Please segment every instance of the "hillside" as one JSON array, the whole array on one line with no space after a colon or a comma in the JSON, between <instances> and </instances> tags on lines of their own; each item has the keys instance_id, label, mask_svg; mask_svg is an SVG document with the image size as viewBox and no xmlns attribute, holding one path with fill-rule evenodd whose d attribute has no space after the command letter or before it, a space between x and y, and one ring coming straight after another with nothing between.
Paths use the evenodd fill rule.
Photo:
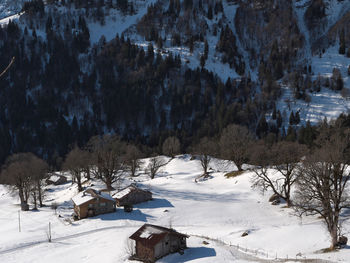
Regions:
<instances>
[{"instance_id":1,"label":"hillside","mask_svg":"<svg viewBox=\"0 0 350 263\"><path fill-rule=\"evenodd\" d=\"M318 252L329 245L329 238L321 221L315 217L297 217L291 208L284 208L284 203L273 207L268 201L270 191L262 195L258 189L251 189L252 172L246 172L237 177L228 179L224 176L226 170L230 171L236 167L229 162L215 159L211 166L214 171L209 179L195 183L194 179L201 174L200 162L192 159L189 155L179 155L168 163L153 180L142 174L133 180L127 179L122 184L127 185L132 181L153 192L154 200L134 206L134 212L126 213L119 207L115 213L102 215L68 223L73 211L71 199L77 192L77 187L69 182L62 186L46 186L46 206L36 211L21 212L21 233L18 232L18 203L16 195L11 193L5 186L0 186L1 221L0 232L2 237L0 241L0 257L3 262L60 262L75 261L94 262L99 259L105 262L128 262L127 247L127 238L146 222L167 227L171 226L181 232L189 234L188 247L184 255L174 254L157 261L167 263L174 262L265 262L264 259L287 258L310 259L327 259L331 262L346 262L350 260L350 255L348 249L330 253ZM47 242L48 222L52 226L52 243ZM345 214L344 235L348 234L349 226L348 218ZM58 202L57 216L49 206L54 202ZM84 184L87 186L93 183L96 189L101 184L95 180ZM245 237L240 237L245 230L250 234ZM203 244L204 239L209 245ZM145 159L145 166L149 160Z\"/></svg>"},{"instance_id":2,"label":"hillside","mask_svg":"<svg viewBox=\"0 0 350 263\"><path fill-rule=\"evenodd\" d=\"M11 152L32 151L50 161L53 165L57 166L57 158L66 154L70 145L76 143L83 145L93 135L109 132L119 134L126 139L137 141L155 148L170 134L176 134L184 143L185 148L193 138L217 135L229 124L234 123L246 126L259 137L263 134L273 133L277 138L288 128L290 115L298 113L301 119L292 126L297 128L309 122L316 124L325 118L333 119L349 109L350 80L348 76L350 36L348 31L350 6L348 1L329 0L275 1L179 0L159 1L154 0L138 1L109 0L84 2L76 0L50 1L33 0L20 8L21 1L4 1L1 6L1 19L0 64L6 66L14 55L16 62L7 75L0 80L1 121L0 126L1 143L0 160L4 160ZM23 9L23 14L7 17ZM275 111L281 120L273 118Z\"/></svg>"},{"instance_id":3,"label":"hillside","mask_svg":"<svg viewBox=\"0 0 350 263\"><path fill-rule=\"evenodd\" d=\"M22 9L23 3L26 1L24 0L2 0L0 4L0 19L2 19L8 17L17 13Z\"/></svg>"}]
</instances>

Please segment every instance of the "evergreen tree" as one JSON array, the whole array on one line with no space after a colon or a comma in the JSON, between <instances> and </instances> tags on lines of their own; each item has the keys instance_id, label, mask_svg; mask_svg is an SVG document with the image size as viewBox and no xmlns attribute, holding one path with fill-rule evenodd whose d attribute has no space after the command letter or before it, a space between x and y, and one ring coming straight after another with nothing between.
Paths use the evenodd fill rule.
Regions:
<instances>
[{"instance_id":1,"label":"evergreen tree","mask_svg":"<svg viewBox=\"0 0 350 263\"><path fill-rule=\"evenodd\" d=\"M340 30L339 39L339 54L345 54L346 49L345 36L345 31L343 27L341 31Z\"/></svg>"}]
</instances>

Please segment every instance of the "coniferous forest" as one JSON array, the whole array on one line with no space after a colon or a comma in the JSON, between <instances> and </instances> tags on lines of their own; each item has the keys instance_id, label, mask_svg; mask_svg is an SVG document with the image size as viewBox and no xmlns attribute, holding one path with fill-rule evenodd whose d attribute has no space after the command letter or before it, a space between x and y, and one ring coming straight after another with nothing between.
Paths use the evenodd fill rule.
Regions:
<instances>
[{"instance_id":1,"label":"coniferous forest","mask_svg":"<svg viewBox=\"0 0 350 263\"><path fill-rule=\"evenodd\" d=\"M219 138L225 128L232 123L244 126L258 139L266 139L273 142L281 140L297 141L311 147L320 129L306 121L301 122L299 110L285 112L277 105L282 95L282 86L289 85L295 99L310 103L310 94L319 92L322 87L348 94L340 71L335 68L331 77L315 76L311 65L299 61L307 42L298 24L290 1L241 1L234 17L227 17L224 10L229 2L219 0L181 1L157 2L148 6L147 11L134 27L114 36L107 41L103 34L98 42L92 42L89 27L91 21L105 27L110 10L117 10L124 16L138 14L137 6L133 1L97 0L85 1L73 0L51 1L34 0L23 3L21 20L12 20L0 27L0 65L6 66L14 56L15 62L0 81L0 163L10 154L18 152L32 152L48 161L52 167L59 167L62 159L75 145L83 147L92 136L110 133L119 135L123 140L143 147L150 152L161 152L161 146L167 137L175 136L180 140L182 152L186 152L192 144L204 137ZM332 29L340 31L338 35L330 37L329 43L315 37L312 48L314 53L320 52L339 37L340 43L339 53L345 56L348 51L349 35L344 28L346 21ZM318 34L316 29L325 18L325 8L321 1L312 1L305 14L306 25L313 34ZM192 52L198 48L203 50L198 67L188 67L188 62L178 54L162 50L168 44L174 46L185 46ZM210 60L207 55L213 50L218 53L220 61L236 72L239 77L223 78L206 68ZM147 46L139 46L131 37L132 31L146 40ZM344 115L337 121L346 125L348 117ZM213 47L210 38L215 36L218 41ZM252 69L256 69L257 77L251 78Z\"/></svg>"}]
</instances>

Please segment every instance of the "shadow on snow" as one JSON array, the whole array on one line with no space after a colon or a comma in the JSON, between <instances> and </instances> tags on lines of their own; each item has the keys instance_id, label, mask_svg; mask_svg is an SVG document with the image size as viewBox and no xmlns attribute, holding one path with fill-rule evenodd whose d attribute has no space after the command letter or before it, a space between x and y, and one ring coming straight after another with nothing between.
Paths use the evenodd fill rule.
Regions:
<instances>
[{"instance_id":1,"label":"shadow on snow","mask_svg":"<svg viewBox=\"0 0 350 263\"><path fill-rule=\"evenodd\" d=\"M175 207L166 199L154 198L153 200L146 202L138 204L133 207L136 207L141 209L154 208L164 208Z\"/></svg>"},{"instance_id":2,"label":"shadow on snow","mask_svg":"<svg viewBox=\"0 0 350 263\"><path fill-rule=\"evenodd\" d=\"M191 247L187 249L186 248L184 255L177 254L173 254L166 257L158 261L161 263L172 263L187 262L201 258L214 257L216 256L216 252L215 249L206 247ZM215 260L212 261L215 262Z\"/></svg>"},{"instance_id":3,"label":"shadow on snow","mask_svg":"<svg viewBox=\"0 0 350 263\"><path fill-rule=\"evenodd\" d=\"M117 208L117 211L112 213L101 214L94 217L87 218L90 219L94 219L107 220L105 221L112 220L132 220L136 221L147 222L148 217L149 218L153 218L153 216L146 214L142 212L138 209L134 209L132 212L128 213L124 212L121 208Z\"/></svg>"}]
</instances>

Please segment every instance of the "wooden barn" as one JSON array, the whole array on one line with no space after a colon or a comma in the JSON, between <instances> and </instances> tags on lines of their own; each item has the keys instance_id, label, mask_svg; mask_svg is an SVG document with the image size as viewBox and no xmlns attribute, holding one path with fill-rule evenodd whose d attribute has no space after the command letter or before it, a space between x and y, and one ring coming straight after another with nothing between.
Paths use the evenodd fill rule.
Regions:
<instances>
[{"instance_id":1,"label":"wooden barn","mask_svg":"<svg viewBox=\"0 0 350 263\"><path fill-rule=\"evenodd\" d=\"M78 219L80 219L101 214L113 212L116 210L116 204L114 199L109 195L100 191L95 190L90 188L84 191L79 193L79 194L72 198L74 205L74 211Z\"/></svg>"},{"instance_id":2,"label":"wooden barn","mask_svg":"<svg viewBox=\"0 0 350 263\"><path fill-rule=\"evenodd\" d=\"M117 206L128 206L152 200L152 194L150 191L144 190L139 188L134 185L131 185L113 194L112 195L112 196L116 201Z\"/></svg>"},{"instance_id":3,"label":"wooden barn","mask_svg":"<svg viewBox=\"0 0 350 263\"><path fill-rule=\"evenodd\" d=\"M188 236L180 233L172 229L167 228L159 226L149 224L145 224L133 234L129 238L135 241L135 254L132 258L146 262L154 262L158 259L172 253L178 252L182 253L186 246L186 239Z\"/></svg>"},{"instance_id":4,"label":"wooden barn","mask_svg":"<svg viewBox=\"0 0 350 263\"><path fill-rule=\"evenodd\" d=\"M67 183L67 177L64 176L56 173L53 173L48 176L50 177L46 179L46 184L48 185L52 184L54 185L58 185L62 184Z\"/></svg>"}]
</instances>

